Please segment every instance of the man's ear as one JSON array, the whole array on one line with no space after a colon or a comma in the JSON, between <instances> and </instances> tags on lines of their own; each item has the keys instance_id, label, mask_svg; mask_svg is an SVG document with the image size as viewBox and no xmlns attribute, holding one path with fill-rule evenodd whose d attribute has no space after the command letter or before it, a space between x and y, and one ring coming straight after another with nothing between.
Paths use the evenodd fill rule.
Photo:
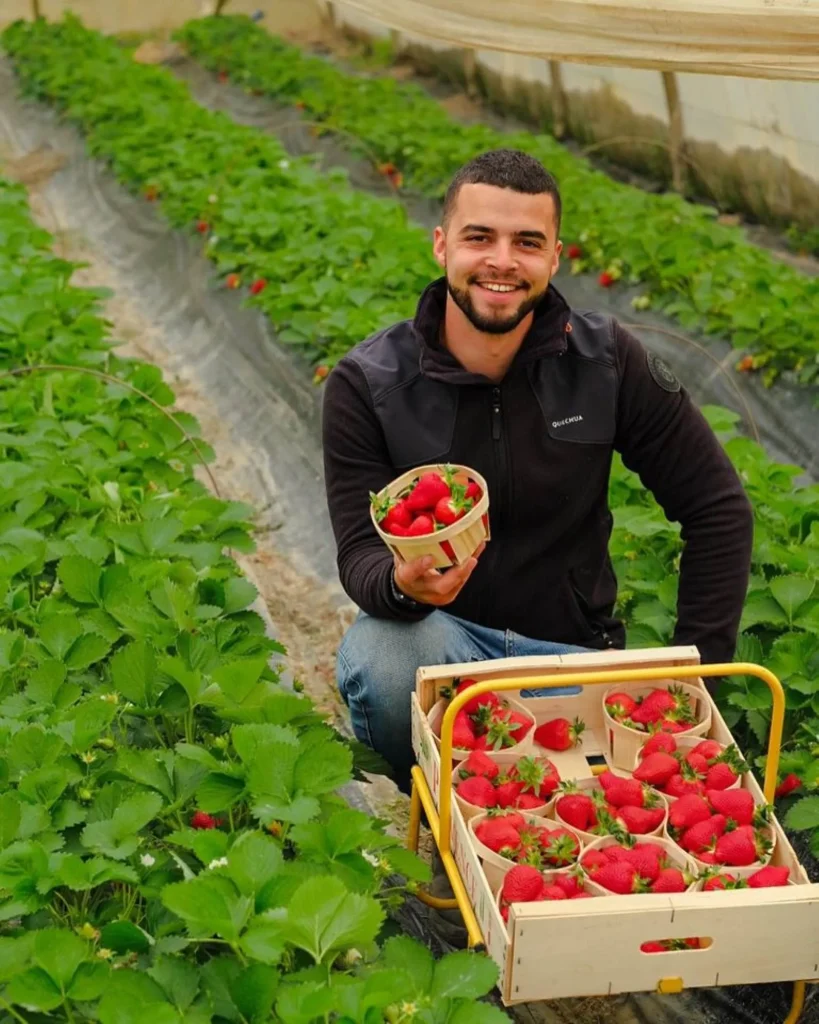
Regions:
<instances>
[{"instance_id":1,"label":"man's ear","mask_svg":"<svg viewBox=\"0 0 819 1024\"><path fill-rule=\"evenodd\" d=\"M433 238L433 254L435 259L442 268L446 269L446 235L442 226L435 226Z\"/></svg>"},{"instance_id":2,"label":"man's ear","mask_svg":"<svg viewBox=\"0 0 819 1024\"><path fill-rule=\"evenodd\" d=\"M560 262L560 258L563 248L563 244L561 240L557 240L555 247L551 271L551 276L554 276L558 271Z\"/></svg>"}]
</instances>

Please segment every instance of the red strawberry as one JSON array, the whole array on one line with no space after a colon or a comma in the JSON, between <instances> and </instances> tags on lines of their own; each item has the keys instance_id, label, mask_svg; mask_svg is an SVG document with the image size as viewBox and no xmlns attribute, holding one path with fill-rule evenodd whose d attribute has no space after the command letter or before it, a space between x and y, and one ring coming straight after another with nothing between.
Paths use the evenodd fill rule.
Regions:
<instances>
[{"instance_id":1,"label":"red strawberry","mask_svg":"<svg viewBox=\"0 0 819 1024\"><path fill-rule=\"evenodd\" d=\"M691 751L686 755L685 760L697 774L704 776L707 772L709 767L709 762L703 755Z\"/></svg>"},{"instance_id":2,"label":"red strawberry","mask_svg":"<svg viewBox=\"0 0 819 1024\"><path fill-rule=\"evenodd\" d=\"M472 506L471 500L467 501L460 492L447 497L443 497L435 504L434 517L436 521L444 526L450 526L465 516Z\"/></svg>"},{"instance_id":3,"label":"red strawberry","mask_svg":"<svg viewBox=\"0 0 819 1024\"><path fill-rule=\"evenodd\" d=\"M642 880L633 865L623 861L609 862L594 873L594 881L610 891L619 894L627 894L645 891L647 883Z\"/></svg>"},{"instance_id":4,"label":"red strawberry","mask_svg":"<svg viewBox=\"0 0 819 1024\"><path fill-rule=\"evenodd\" d=\"M419 536L434 533L435 529L434 523L431 517L426 515L419 515L414 519L412 523L407 529L407 536Z\"/></svg>"},{"instance_id":5,"label":"red strawberry","mask_svg":"<svg viewBox=\"0 0 819 1024\"><path fill-rule=\"evenodd\" d=\"M470 481L466 487L465 498L471 500L476 505L483 495L483 492L480 486L474 481Z\"/></svg>"},{"instance_id":6,"label":"red strawberry","mask_svg":"<svg viewBox=\"0 0 819 1024\"><path fill-rule=\"evenodd\" d=\"M599 776L598 780L606 793L607 802L615 807L622 807L629 806L637 808L643 806L644 800L642 784L638 780L619 777L608 771Z\"/></svg>"},{"instance_id":7,"label":"red strawberry","mask_svg":"<svg viewBox=\"0 0 819 1024\"><path fill-rule=\"evenodd\" d=\"M503 708L494 708L491 712L487 734L487 741L491 749L502 749L516 745L522 741L532 726L532 719L524 713Z\"/></svg>"},{"instance_id":8,"label":"red strawberry","mask_svg":"<svg viewBox=\"0 0 819 1024\"><path fill-rule=\"evenodd\" d=\"M748 866L759 860L761 852L752 827L748 826L742 826L734 831L725 834L718 840L715 852L717 862L727 864L731 866Z\"/></svg>"},{"instance_id":9,"label":"red strawberry","mask_svg":"<svg viewBox=\"0 0 819 1024\"><path fill-rule=\"evenodd\" d=\"M462 709L470 716L477 714L480 707L500 707L502 703L500 698L497 693L491 691L477 696L466 702ZM456 681L455 693L459 694L477 684L477 680L471 678L467 678Z\"/></svg>"},{"instance_id":10,"label":"red strawberry","mask_svg":"<svg viewBox=\"0 0 819 1024\"><path fill-rule=\"evenodd\" d=\"M680 845L688 851L698 856L701 852L705 852L709 847L713 847L715 841L725 833L726 819L723 815L713 815L712 817L689 828L684 832L680 840Z\"/></svg>"},{"instance_id":11,"label":"red strawberry","mask_svg":"<svg viewBox=\"0 0 819 1024\"><path fill-rule=\"evenodd\" d=\"M556 718L542 724L535 730L534 737L539 745L548 749L558 751L565 751L576 745L585 728L585 724L577 717L572 724L567 718Z\"/></svg>"},{"instance_id":12,"label":"red strawberry","mask_svg":"<svg viewBox=\"0 0 819 1024\"><path fill-rule=\"evenodd\" d=\"M616 719L629 718L638 705L636 700L630 695L622 691L618 691L607 696L604 702L609 714Z\"/></svg>"},{"instance_id":13,"label":"red strawberry","mask_svg":"<svg viewBox=\"0 0 819 1024\"><path fill-rule=\"evenodd\" d=\"M653 851L639 845L631 849L627 849L623 851L625 855L624 859L636 869L641 878L654 883L659 876L662 868L662 862Z\"/></svg>"},{"instance_id":14,"label":"red strawberry","mask_svg":"<svg viewBox=\"0 0 819 1024\"><path fill-rule=\"evenodd\" d=\"M544 887L542 898L550 900L557 900L568 899L567 895L563 889L555 884L551 884Z\"/></svg>"},{"instance_id":15,"label":"red strawberry","mask_svg":"<svg viewBox=\"0 0 819 1024\"><path fill-rule=\"evenodd\" d=\"M582 258L582 249L580 245L576 244L570 244L566 249L567 258L571 260Z\"/></svg>"},{"instance_id":16,"label":"red strawberry","mask_svg":"<svg viewBox=\"0 0 819 1024\"><path fill-rule=\"evenodd\" d=\"M202 811L196 811L191 818L190 824L193 829L202 830L216 829L218 823L217 819Z\"/></svg>"},{"instance_id":17,"label":"red strawberry","mask_svg":"<svg viewBox=\"0 0 819 1024\"><path fill-rule=\"evenodd\" d=\"M795 773L789 773L780 783L776 789L775 796L778 800L788 795L798 789L802 787L802 781Z\"/></svg>"},{"instance_id":18,"label":"red strawberry","mask_svg":"<svg viewBox=\"0 0 819 1024\"><path fill-rule=\"evenodd\" d=\"M641 951L645 953L658 953L666 951L666 947L662 942L654 941L647 941L649 942L642 943L640 947Z\"/></svg>"},{"instance_id":19,"label":"red strawberry","mask_svg":"<svg viewBox=\"0 0 819 1024\"><path fill-rule=\"evenodd\" d=\"M570 873L565 873L561 874L557 874L554 879L554 884L561 888L568 898L573 898L583 892L582 883L581 879L577 875Z\"/></svg>"},{"instance_id":20,"label":"red strawberry","mask_svg":"<svg viewBox=\"0 0 819 1024\"><path fill-rule=\"evenodd\" d=\"M225 284L228 289L238 289L241 284L241 279L239 273L231 273L226 276Z\"/></svg>"},{"instance_id":21,"label":"red strawberry","mask_svg":"<svg viewBox=\"0 0 819 1024\"><path fill-rule=\"evenodd\" d=\"M685 830L710 819L711 813L708 802L700 795L693 794L681 797L672 803L669 810L669 826L678 830Z\"/></svg>"},{"instance_id":22,"label":"red strawberry","mask_svg":"<svg viewBox=\"0 0 819 1024\"><path fill-rule=\"evenodd\" d=\"M675 734L684 732L691 728L691 723L668 717L670 718L664 718L659 722L659 727L664 733Z\"/></svg>"},{"instance_id":23,"label":"red strawberry","mask_svg":"<svg viewBox=\"0 0 819 1024\"><path fill-rule=\"evenodd\" d=\"M516 806L519 798L522 794L524 784L518 780L511 780L499 783L496 788L496 795L498 806L506 808Z\"/></svg>"},{"instance_id":24,"label":"red strawberry","mask_svg":"<svg viewBox=\"0 0 819 1024\"><path fill-rule=\"evenodd\" d=\"M656 882L652 883L651 890L652 893L684 893L688 887L683 873L678 867L663 867Z\"/></svg>"},{"instance_id":25,"label":"red strawberry","mask_svg":"<svg viewBox=\"0 0 819 1024\"><path fill-rule=\"evenodd\" d=\"M620 807L616 816L618 820L622 822L630 833L638 835L650 833L661 824L665 816L665 809L660 807L649 809L631 806Z\"/></svg>"},{"instance_id":26,"label":"red strawberry","mask_svg":"<svg viewBox=\"0 0 819 1024\"><path fill-rule=\"evenodd\" d=\"M421 476L406 499L409 509L414 512L433 510L442 498L448 498L451 494L450 489L439 473L429 472Z\"/></svg>"},{"instance_id":27,"label":"red strawberry","mask_svg":"<svg viewBox=\"0 0 819 1024\"><path fill-rule=\"evenodd\" d=\"M706 852L701 852L696 855L698 860L709 865L714 865L718 863L715 853L711 851L704 851Z\"/></svg>"},{"instance_id":28,"label":"red strawberry","mask_svg":"<svg viewBox=\"0 0 819 1024\"><path fill-rule=\"evenodd\" d=\"M547 863L556 867L563 867L575 863L579 855L581 847L578 838L567 829L563 828L544 830L540 840L544 859Z\"/></svg>"},{"instance_id":29,"label":"red strawberry","mask_svg":"<svg viewBox=\"0 0 819 1024\"><path fill-rule=\"evenodd\" d=\"M397 523L392 523L389 528L384 532L388 532L394 536L409 536L409 528L406 528Z\"/></svg>"},{"instance_id":30,"label":"red strawberry","mask_svg":"<svg viewBox=\"0 0 819 1024\"><path fill-rule=\"evenodd\" d=\"M708 771L706 778L706 787L710 790L726 790L736 782L739 776L730 765L724 762L717 762Z\"/></svg>"},{"instance_id":31,"label":"red strawberry","mask_svg":"<svg viewBox=\"0 0 819 1024\"><path fill-rule=\"evenodd\" d=\"M709 891L731 889L739 886L740 882L735 876L725 873L721 873L716 875L712 875L707 878L703 886L703 891Z\"/></svg>"},{"instance_id":32,"label":"red strawberry","mask_svg":"<svg viewBox=\"0 0 819 1024\"><path fill-rule=\"evenodd\" d=\"M520 846L520 836L517 828L509 821L500 817L496 818L488 817L475 827L475 834L479 841L485 846L497 853L504 849L514 850Z\"/></svg>"},{"instance_id":33,"label":"red strawberry","mask_svg":"<svg viewBox=\"0 0 819 1024\"><path fill-rule=\"evenodd\" d=\"M755 801L750 791L742 789L722 790L707 790L708 800L715 811L732 819L739 825L750 825L753 821L756 810Z\"/></svg>"},{"instance_id":34,"label":"red strawberry","mask_svg":"<svg viewBox=\"0 0 819 1024\"><path fill-rule=\"evenodd\" d=\"M462 708L456 715L453 726L452 741L453 747L457 749L473 749L475 746L476 735L471 721Z\"/></svg>"},{"instance_id":35,"label":"red strawberry","mask_svg":"<svg viewBox=\"0 0 819 1024\"><path fill-rule=\"evenodd\" d=\"M412 525L413 519L412 512L407 508L405 500L390 503L382 519L379 520L379 524L385 532L393 532L393 527L397 525L406 530ZM378 519L378 512L376 516Z\"/></svg>"},{"instance_id":36,"label":"red strawberry","mask_svg":"<svg viewBox=\"0 0 819 1024\"><path fill-rule=\"evenodd\" d=\"M485 752L473 750L467 758L459 766L459 773L463 779L469 776L482 776L488 779L495 779L498 775L500 770L499 765L490 758Z\"/></svg>"},{"instance_id":37,"label":"red strawberry","mask_svg":"<svg viewBox=\"0 0 819 1024\"><path fill-rule=\"evenodd\" d=\"M598 279L598 283L605 288L611 287L615 283L615 279L607 270L600 273Z\"/></svg>"},{"instance_id":38,"label":"red strawberry","mask_svg":"<svg viewBox=\"0 0 819 1024\"><path fill-rule=\"evenodd\" d=\"M687 889L687 884L683 874L678 868L668 868L661 870L656 881L654 881L651 887L651 891L655 893L676 893L683 892Z\"/></svg>"},{"instance_id":39,"label":"red strawberry","mask_svg":"<svg viewBox=\"0 0 819 1024\"><path fill-rule=\"evenodd\" d=\"M267 280L260 278L253 281L249 290L251 295L257 295L265 289L267 285Z\"/></svg>"},{"instance_id":40,"label":"red strawberry","mask_svg":"<svg viewBox=\"0 0 819 1024\"><path fill-rule=\"evenodd\" d=\"M675 753L677 749L677 744L673 737L667 733L659 732L651 736L643 746L638 754L641 761L650 754L660 752L671 754Z\"/></svg>"},{"instance_id":41,"label":"red strawberry","mask_svg":"<svg viewBox=\"0 0 819 1024\"><path fill-rule=\"evenodd\" d=\"M694 777L686 777L686 775L678 773L672 776L666 784L663 790L667 795L677 798L692 795L702 796L706 790L705 783L694 772Z\"/></svg>"},{"instance_id":42,"label":"red strawberry","mask_svg":"<svg viewBox=\"0 0 819 1024\"><path fill-rule=\"evenodd\" d=\"M700 742L692 749L691 753L701 754L710 762L721 755L723 751L723 746L716 741L711 739L707 739Z\"/></svg>"},{"instance_id":43,"label":"red strawberry","mask_svg":"<svg viewBox=\"0 0 819 1024\"><path fill-rule=\"evenodd\" d=\"M634 772L632 777L650 785L659 786L665 785L671 777L679 772L679 763L674 757L664 752L660 751L648 755Z\"/></svg>"},{"instance_id":44,"label":"red strawberry","mask_svg":"<svg viewBox=\"0 0 819 1024\"><path fill-rule=\"evenodd\" d=\"M582 866L590 875L594 876L598 870L608 864L609 860L601 850L589 850L583 854L581 861Z\"/></svg>"},{"instance_id":45,"label":"red strawberry","mask_svg":"<svg viewBox=\"0 0 819 1024\"><path fill-rule=\"evenodd\" d=\"M534 901L541 899L545 883L542 874L533 867L525 865L517 865L508 871L504 878L502 886L502 900L508 903Z\"/></svg>"},{"instance_id":46,"label":"red strawberry","mask_svg":"<svg viewBox=\"0 0 819 1024\"><path fill-rule=\"evenodd\" d=\"M540 796L533 793L522 792L518 797L514 805L518 808L524 810L530 810L536 808L542 807L544 803L544 799Z\"/></svg>"},{"instance_id":47,"label":"red strawberry","mask_svg":"<svg viewBox=\"0 0 819 1024\"><path fill-rule=\"evenodd\" d=\"M555 805L556 812L565 823L582 831L587 831L592 823L594 814L594 808L591 798L584 793L570 793L558 799Z\"/></svg>"},{"instance_id":48,"label":"red strawberry","mask_svg":"<svg viewBox=\"0 0 819 1024\"><path fill-rule=\"evenodd\" d=\"M205 234L210 230L210 226L208 222L204 220L198 220L196 223L196 231L201 234Z\"/></svg>"},{"instance_id":49,"label":"red strawberry","mask_svg":"<svg viewBox=\"0 0 819 1024\"><path fill-rule=\"evenodd\" d=\"M458 795L465 801L474 806L487 808L496 806L497 802L495 789L490 780L482 776L472 776L461 781L457 786Z\"/></svg>"},{"instance_id":50,"label":"red strawberry","mask_svg":"<svg viewBox=\"0 0 819 1024\"><path fill-rule=\"evenodd\" d=\"M760 888L784 886L788 884L790 872L788 867L769 865L757 871L748 877L747 882L749 887L754 888Z\"/></svg>"}]
</instances>

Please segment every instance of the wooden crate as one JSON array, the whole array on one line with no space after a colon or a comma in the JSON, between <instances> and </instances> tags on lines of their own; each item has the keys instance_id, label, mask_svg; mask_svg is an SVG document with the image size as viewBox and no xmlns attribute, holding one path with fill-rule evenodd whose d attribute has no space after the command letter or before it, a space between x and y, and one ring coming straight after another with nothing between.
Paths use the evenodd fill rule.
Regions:
<instances>
[{"instance_id":1,"label":"wooden crate","mask_svg":"<svg viewBox=\"0 0 819 1024\"><path fill-rule=\"evenodd\" d=\"M508 926L503 923L457 803L452 799L451 849L484 936L486 948L500 969L499 988L505 1005L528 1001L646 991L819 978L819 884L811 884L778 822L774 821L776 846L772 863L789 866L794 884L784 888L719 892L599 897L589 900L512 905ZM537 676L547 677L581 671L667 667L672 681L675 667L700 663L695 647L672 648L509 659L420 668L412 701L413 748L438 805L442 764L426 715L444 688L463 675L482 681ZM592 777L588 758L607 754L602 703L605 686L588 686L575 695L525 699L537 719L580 716L587 724L581 747L562 755L548 752L563 777ZM696 937L710 940L706 948L649 954L641 952L640 945L648 940ZM712 707L711 737L725 744L735 741L700 679L696 681ZM743 781L759 802L765 800L759 782L748 772Z\"/></svg>"}]
</instances>

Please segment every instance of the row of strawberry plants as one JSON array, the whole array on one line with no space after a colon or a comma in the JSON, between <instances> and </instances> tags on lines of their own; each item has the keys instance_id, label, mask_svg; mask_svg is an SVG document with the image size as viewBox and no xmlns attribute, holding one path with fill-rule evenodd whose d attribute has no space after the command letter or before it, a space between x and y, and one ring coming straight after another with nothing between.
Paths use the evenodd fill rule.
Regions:
<instances>
[{"instance_id":1,"label":"row of strawberry plants","mask_svg":"<svg viewBox=\"0 0 819 1024\"><path fill-rule=\"evenodd\" d=\"M30 94L56 103L84 129L91 151L107 160L128 186L154 196L172 223L200 229L228 287L236 283L233 275L256 281L249 301L260 306L291 341L295 329L303 343L329 360L396 316L396 286L406 306L436 271L431 262L426 238L415 228L398 221L394 202L354 195L335 172L323 178L302 164L288 163L276 141L199 108L170 73L134 64L116 45L70 19L58 25L19 23L3 37L24 87ZM787 770L798 773L806 792L819 786L819 599L813 595L819 564L819 528L814 511L819 490L794 484L800 470L772 462L756 444L732 435L736 418L725 410L709 410L757 508L754 572L739 649L778 670L788 689ZM635 477L616 464L610 498L617 524L611 548L621 585L620 607L629 625L632 643L667 643L672 633L680 542L678 529L667 521ZM767 695L752 680L726 686L724 708L749 750L760 749L769 718ZM819 796L801 800L790 820L793 825L816 829L819 850ZM399 262L401 272L383 271L388 252ZM380 242L385 223L392 228Z\"/></svg>"},{"instance_id":2,"label":"row of strawberry plants","mask_svg":"<svg viewBox=\"0 0 819 1024\"><path fill-rule=\"evenodd\" d=\"M387 911L403 899L403 890L383 884L395 870L419 880L429 871L376 821L348 806L335 791L353 776L355 748L339 737L305 697L284 687L269 657L282 651L251 606L257 594L228 552L252 550L249 506L216 498L193 475L199 452L210 455L191 416L166 416L175 398L156 367L117 357L99 309L102 292L71 286L74 264L50 255L51 237L31 222L23 189L0 180L0 741L0 1015L5 1020L100 1021L104 1024L254 1022L376 1024L385 1020L493 1024L507 1017L475 999L492 988L497 971L490 959L463 952L435 962L427 949L405 937L386 938ZM69 369L9 376L8 370L57 364Z\"/></svg>"},{"instance_id":3,"label":"row of strawberry plants","mask_svg":"<svg viewBox=\"0 0 819 1024\"><path fill-rule=\"evenodd\" d=\"M205 18L189 22L176 36L195 58L245 87L295 105L327 130L341 130L340 142L355 146L358 139L360 155L376 159L393 181L439 198L456 169L476 153L500 146L514 146L537 156L564 185L564 235L572 245L574 272L595 269L605 287L620 281L645 284L645 292L634 300L638 308L657 307L687 327L728 338L735 347L754 353L741 364L743 369L762 369L770 382L782 369L791 369L803 384L819 380L816 328L819 317L819 281L799 273L747 242L739 229L718 224L711 208L688 203L675 194L655 195L613 180L545 134L505 133L481 124L465 125L455 120L419 86L384 76L358 77L269 34L249 18L238 16Z\"/></svg>"}]
</instances>

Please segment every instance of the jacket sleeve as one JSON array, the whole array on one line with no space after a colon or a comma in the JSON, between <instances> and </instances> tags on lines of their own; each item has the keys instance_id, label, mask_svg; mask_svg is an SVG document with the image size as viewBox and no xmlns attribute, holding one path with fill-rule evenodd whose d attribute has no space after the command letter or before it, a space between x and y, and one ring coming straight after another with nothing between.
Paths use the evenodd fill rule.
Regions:
<instances>
[{"instance_id":1,"label":"jacket sleeve","mask_svg":"<svg viewBox=\"0 0 819 1024\"><path fill-rule=\"evenodd\" d=\"M367 614L375 617L418 621L434 610L433 606L398 600L393 587L393 556L376 532L370 518L370 492L378 492L398 474L390 460L382 430L371 403L368 387L362 371L352 360L344 359L333 370L325 382L322 423L325 484L329 514L337 546L337 564L341 584L352 601Z\"/></svg>"},{"instance_id":2,"label":"jacket sleeve","mask_svg":"<svg viewBox=\"0 0 819 1024\"><path fill-rule=\"evenodd\" d=\"M684 547L681 561L676 626L673 642L682 645L693 644L699 648L703 663L728 662L732 660L749 577L753 530L752 508L736 472L713 431L667 366L649 354L639 341L618 324L615 328L620 375L616 445L626 466L637 473L645 487L653 493L669 520L680 522Z\"/></svg>"}]
</instances>

